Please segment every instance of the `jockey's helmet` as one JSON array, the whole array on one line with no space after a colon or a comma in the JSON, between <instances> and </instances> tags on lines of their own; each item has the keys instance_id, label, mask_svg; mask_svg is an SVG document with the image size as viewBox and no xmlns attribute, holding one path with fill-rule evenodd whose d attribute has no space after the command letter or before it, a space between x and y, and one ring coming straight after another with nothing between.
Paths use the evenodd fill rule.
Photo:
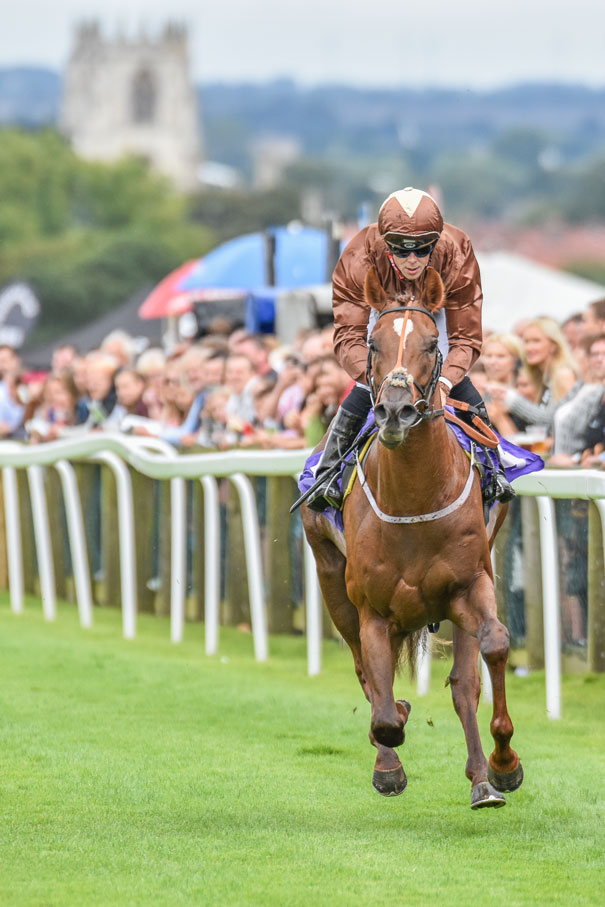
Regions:
<instances>
[{"instance_id":1,"label":"jockey's helmet","mask_svg":"<svg viewBox=\"0 0 605 907\"><path fill-rule=\"evenodd\" d=\"M394 251L399 248L406 255L420 248L434 245L438 240L443 228L443 219L437 203L427 192L409 187L391 193L380 208L378 219L378 230L389 247Z\"/></svg>"}]
</instances>

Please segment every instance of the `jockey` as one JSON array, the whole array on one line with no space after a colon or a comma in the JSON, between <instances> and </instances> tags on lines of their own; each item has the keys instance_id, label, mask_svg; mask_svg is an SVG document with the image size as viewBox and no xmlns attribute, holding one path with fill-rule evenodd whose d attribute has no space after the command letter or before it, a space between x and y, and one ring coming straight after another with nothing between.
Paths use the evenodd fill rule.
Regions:
<instances>
[{"instance_id":1,"label":"jockey","mask_svg":"<svg viewBox=\"0 0 605 907\"><path fill-rule=\"evenodd\" d=\"M473 405L485 423L490 423L483 399L466 374L480 354L482 339L481 318L482 292L479 268L468 236L460 229L444 222L437 203L428 193L409 187L392 193L381 206L377 222L361 229L346 246L333 273L334 351L341 365L357 383L334 416L316 474L316 480L324 479L307 500L307 505L320 512L330 505L340 508L342 500L334 468L364 425L371 406L370 392L366 382L367 342L377 316L364 299L364 281L370 267L374 266L386 293L392 298L401 294L421 295L426 269L429 264L440 274L445 290L445 305L437 314L440 347L444 360L440 379L443 400L446 396ZM500 466L497 478L496 498L501 501L511 500L515 493ZM471 414L459 412L459 417L470 423Z\"/></svg>"}]
</instances>

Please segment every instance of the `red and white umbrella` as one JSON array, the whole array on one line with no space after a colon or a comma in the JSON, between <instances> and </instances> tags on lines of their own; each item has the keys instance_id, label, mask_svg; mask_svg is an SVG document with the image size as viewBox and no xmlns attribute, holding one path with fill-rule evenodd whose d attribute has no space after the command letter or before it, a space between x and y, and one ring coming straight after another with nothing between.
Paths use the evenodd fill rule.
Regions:
<instances>
[{"instance_id":1,"label":"red and white umbrella","mask_svg":"<svg viewBox=\"0 0 605 907\"><path fill-rule=\"evenodd\" d=\"M187 262L167 275L151 292L142 303L138 311L139 317L146 319L163 318L182 315L193 310L193 305L200 295L194 290L185 291L177 289L179 284L191 271L198 264L199 258Z\"/></svg>"}]
</instances>

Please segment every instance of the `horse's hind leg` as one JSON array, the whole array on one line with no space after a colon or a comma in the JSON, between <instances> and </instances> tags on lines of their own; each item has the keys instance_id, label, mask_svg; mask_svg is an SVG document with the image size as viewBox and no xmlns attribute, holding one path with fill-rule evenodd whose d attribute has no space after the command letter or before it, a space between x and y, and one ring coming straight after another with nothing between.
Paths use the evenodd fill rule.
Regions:
<instances>
[{"instance_id":1,"label":"horse's hind leg","mask_svg":"<svg viewBox=\"0 0 605 907\"><path fill-rule=\"evenodd\" d=\"M477 639L455 625L453 629L453 640L454 662L449 678L454 706L462 725L466 740L468 755L466 766L466 775L472 784L471 801L472 809L505 805L505 798L488 783L488 763L483 751L476 716L480 692L478 665L479 644Z\"/></svg>"}]
</instances>

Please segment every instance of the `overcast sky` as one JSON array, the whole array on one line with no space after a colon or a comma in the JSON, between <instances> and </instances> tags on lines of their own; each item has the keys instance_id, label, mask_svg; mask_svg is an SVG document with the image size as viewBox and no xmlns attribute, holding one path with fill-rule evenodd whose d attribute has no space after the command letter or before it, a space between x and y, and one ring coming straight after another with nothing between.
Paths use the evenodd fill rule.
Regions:
<instances>
[{"instance_id":1,"label":"overcast sky","mask_svg":"<svg viewBox=\"0 0 605 907\"><path fill-rule=\"evenodd\" d=\"M98 18L110 33L121 27L132 34L143 22L152 32L164 23L168 14L189 24L191 31L191 66L196 81L261 81L286 75L305 85L329 81L360 85L411 86L435 85L474 88L489 88L524 81L576 82L605 88L605 3L601 0L507 0L457 0L297 0L117 0L1 0L0 65L32 64L61 69L68 55L73 24L85 18Z\"/></svg>"}]
</instances>

